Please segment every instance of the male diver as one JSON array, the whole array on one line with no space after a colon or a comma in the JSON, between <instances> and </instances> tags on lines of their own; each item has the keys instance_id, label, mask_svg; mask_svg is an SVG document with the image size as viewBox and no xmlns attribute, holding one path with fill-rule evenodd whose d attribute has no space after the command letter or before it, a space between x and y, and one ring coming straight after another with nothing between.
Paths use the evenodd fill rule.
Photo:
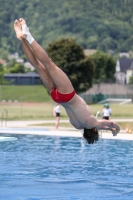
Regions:
<instances>
[{"instance_id":1,"label":"male diver","mask_svg":"<svg viewBox=\"0 0 133 200\"><path fill-rule=\"evenodd\" d=\"M15 20L14 23L14 29L16 33L16 37L20 40L25 54L29 62L34 66L40 77L40 78L45 86L49 92L53 100L57 103L61 104L65 109L69 118L70 123L77 129L83 129L83 136L87 141L90 145L91 144L97 141L99 136L98 131L99 130L111 130L113 135L115 136L120 131L120 127L114 122L102 119L103 120L97 120L92 113L90 109L86 103L81 97L77 95L74 89L72 84L67 76L48 56L44 50L36 41L32 36L28 28L24 19L20 18L19 20Z\"/></svg>"}]
</instances>

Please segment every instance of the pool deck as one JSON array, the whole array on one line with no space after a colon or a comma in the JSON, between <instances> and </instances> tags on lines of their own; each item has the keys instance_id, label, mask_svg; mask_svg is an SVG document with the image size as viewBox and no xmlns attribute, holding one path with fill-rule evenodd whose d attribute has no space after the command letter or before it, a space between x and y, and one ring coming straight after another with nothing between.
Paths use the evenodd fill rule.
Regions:
<instances>
[{"instance_id":1,"label":"pool deck","mask_svg":"<svg viewBox=\"0 0 133 200\"><path fill-rule=\"evenodd\" d=\"M9 128L14 127L25 127L30 126L34 125L32 126L39 124L51 123L55 123L55 120L14 120L12 121L7 121L6 126L7 127L11 127ZM114 122L133 122L133 119L113 119ZM60 123L70 123L69 120L60 120ZM5 127L5 122L3 122L2 125L2 127Z\"/></svg>"},{"instance_id":2,"label":"pool deck","mask_svg":"<svg viewBox=\"0 0 133 200\"><path fill-rule=\"evenodd\" d=\"M38 120L34 121L29 120L25 121L8 121L5 127L0 128L0 132L2 135L5 134L24 134L41 135L52 136L71 137L82 137L82 132L74 128L63 127L59 127L59 128L57 131L54 127L48 126L46 127L34 126L38 124L50 123L54 123L56 121L54 120ZM113 136L111 132L106 132L104 131L100 132L100 138L107 139L114 139L129 140L133 140L133 134L129 134L124 131L126 130L121 130L121 131L117 136ZM67 120L61 120L61 122L69 123L69 121ZM133 121L132 119L129 121ZM126 120L121 119L124 121Z\"/></svg>"}]
</instances>

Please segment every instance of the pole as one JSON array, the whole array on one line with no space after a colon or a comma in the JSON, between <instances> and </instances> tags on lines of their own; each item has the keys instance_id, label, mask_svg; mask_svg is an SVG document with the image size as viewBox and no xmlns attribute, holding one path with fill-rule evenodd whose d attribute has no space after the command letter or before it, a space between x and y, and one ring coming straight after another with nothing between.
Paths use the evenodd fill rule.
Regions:
<instances>
[{"instance_id":1,"label":"pole","mask_svg":"<svg viewBox=\"0 0 133 200\"><path fill-rule=\"evenodd\" d=\"M20 93L20 118L22 118L22 95Z\"/></svg>"},{"instance_id":2,"label":"pole","mask_svg":"<svg viewBox=\"0 0 133 200\"><path fill-rule=\"evenodd\" d=\"M0 103L2 100L2 87L0 83Z\"/></svg>"}]
</instances>

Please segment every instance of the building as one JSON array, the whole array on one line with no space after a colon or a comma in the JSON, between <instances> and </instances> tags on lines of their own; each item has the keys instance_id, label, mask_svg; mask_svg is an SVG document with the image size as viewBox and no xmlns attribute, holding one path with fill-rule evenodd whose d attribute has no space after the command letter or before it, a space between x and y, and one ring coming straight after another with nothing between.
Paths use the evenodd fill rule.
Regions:
<instances>
[{"instance_id":1,"label":"building","mask_svg":"<svg viewBox=\"0 0 133 200\"><path fill-rule=\"evenodd\" d=\"M118 59L116 65L116 74L115 72L116 83L123 84L128 84L129 82L130 77L133 76L133 59L124 57L122 57Z\"/></svg>"},{"instance_id":2,"label":"building","mask_svg":"<svg viewBox=\"0 0 133 200\"><path fill-rule=\"evenodd\" d=\"M31 73L22 74L16 73L12 74L14 73L10 74L4 74L4 79L12 85L40 85L41 83L40 79L38 74L33 72L29 72Z\"/></svg>"}]
</instances>

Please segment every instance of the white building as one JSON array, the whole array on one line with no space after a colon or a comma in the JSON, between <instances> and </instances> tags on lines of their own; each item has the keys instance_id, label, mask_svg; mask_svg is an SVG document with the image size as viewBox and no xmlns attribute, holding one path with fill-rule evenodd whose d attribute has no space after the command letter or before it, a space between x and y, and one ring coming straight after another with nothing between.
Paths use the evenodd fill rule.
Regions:
<instances>
[{"instance_id":1,"label":"white building","mask_svg":"<svg viewBox=\"0 0 133 200\"><path fill-rule=\"evenodd\" d=\"M116 83L123 84L128 84L129 82L130 77L133 76L133 59L128 58L124 57L122 57L118 59L116 65L116 74L115 72Z\"/></svg>"}]
</instances>

